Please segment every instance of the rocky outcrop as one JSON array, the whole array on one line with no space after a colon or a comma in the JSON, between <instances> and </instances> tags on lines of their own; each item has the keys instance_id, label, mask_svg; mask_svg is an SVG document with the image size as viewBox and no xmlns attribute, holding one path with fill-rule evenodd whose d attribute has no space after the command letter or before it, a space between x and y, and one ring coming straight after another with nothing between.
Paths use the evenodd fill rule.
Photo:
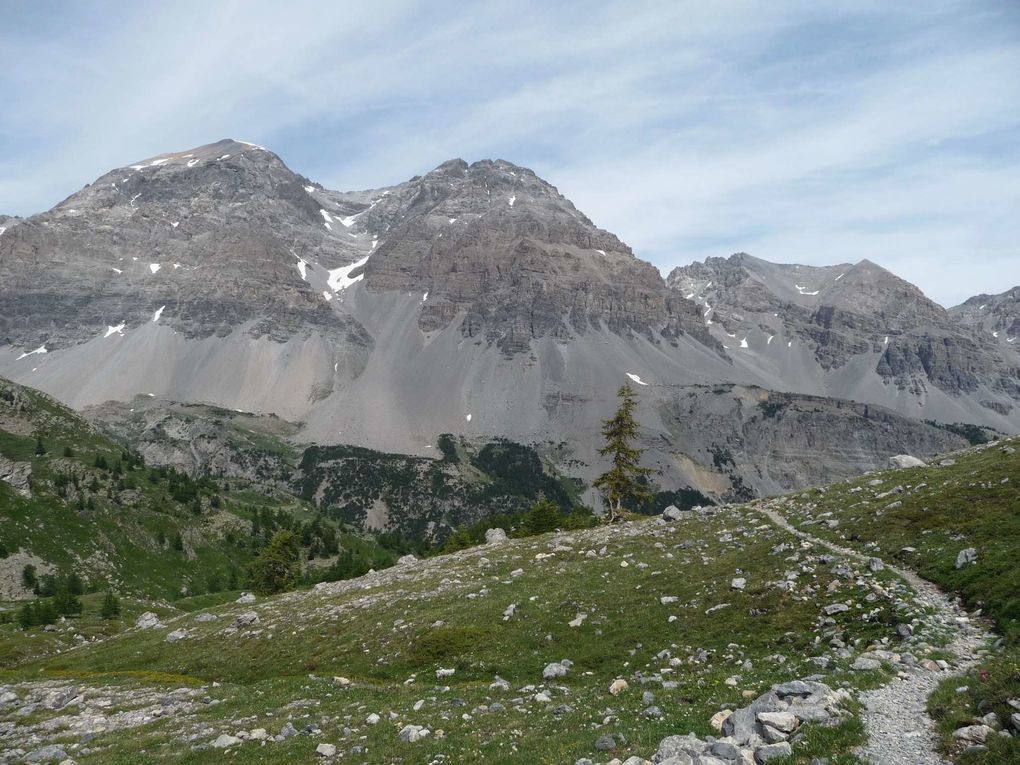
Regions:
<instances>
[{"instance_id":1,"label":"rocky outcrop","mask_svg":"<svg viewBox=\"0 0 1020 765\"><path fill-rule=\"evenodd\" d=\"M32 496L31 483L32 468L31 463L13 461L0 454L0 481L7 483L17 494L29 500Z\"/></svg>"}]
</instances>

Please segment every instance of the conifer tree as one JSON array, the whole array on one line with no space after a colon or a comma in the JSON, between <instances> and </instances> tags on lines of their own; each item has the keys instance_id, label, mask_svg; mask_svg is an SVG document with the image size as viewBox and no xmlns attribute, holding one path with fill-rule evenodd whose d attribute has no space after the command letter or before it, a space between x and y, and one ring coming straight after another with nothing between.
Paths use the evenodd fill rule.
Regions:
<instances>
[{"instance_id":1,"label":"conifer tree","mask_svg":"<svg viewBox=\"0 0 1020 765\"><path fill-rule=\"evenodd\" d=\"M104 597L101 608L101 617L105 620L112 620L120 615L120 604L119 599L112 591L108 590Z\"/></svg>"},{"instance_id":2,"label":"conifer tree","mask_svg":"<svg viewBox=\"0 0 1020 765\"><path fill-rule=\"evenodd\" d=\"M599 454L611 459L612 467L594 482L594 486L602 490L606 498L609 509L609 521L613 522L618 519L625 504L635 505L646 500L651 496L639 479L653 471L640 465L642 450L631 445L639 430L633 414L636 404L635 393L629 384L624 384L617 393L620 403L614 415L603 423L602 433L605 439L605 446L599 450Z\"/></svg>"}]
</instances>

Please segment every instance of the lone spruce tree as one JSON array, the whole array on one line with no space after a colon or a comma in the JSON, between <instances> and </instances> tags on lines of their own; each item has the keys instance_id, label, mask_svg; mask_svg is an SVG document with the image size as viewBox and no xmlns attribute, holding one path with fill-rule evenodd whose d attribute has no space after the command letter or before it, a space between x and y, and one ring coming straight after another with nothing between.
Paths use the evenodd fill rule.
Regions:
<instances>
[{"instance_id":1,"label":"lone spruce tree","mask_svg":"<svg viewBox=\"0 0 1020 765\"><path fill-rule=\"evenodd\" d=\"M599 450L600 455L610 457L613 466L594 482L594 486L602 490L609 506L609 522L617 521L625 504L636 504L646 500L651 496L638 479L653 471L640 465L640 457L644 450L631 445L637 434L637 426L633 413L636 403L635 394L629 384L624 384L617 393L620 403L613 417L604 422L602 430L606 445Z\"/></svg>"}]
</instances>

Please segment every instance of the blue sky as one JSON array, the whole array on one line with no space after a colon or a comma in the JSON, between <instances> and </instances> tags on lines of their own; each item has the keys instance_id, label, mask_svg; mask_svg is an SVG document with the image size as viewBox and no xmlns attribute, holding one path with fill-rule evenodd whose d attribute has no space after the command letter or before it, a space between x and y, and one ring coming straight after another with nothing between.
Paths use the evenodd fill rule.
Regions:
<instances>
[{"instance_id":1,"label":"blue sky","mask_svg":"<svg viewBox=\"0 0 1020 765\"><path fill-rule=\"evenodd\" d=\"M449 159L503 158L535 169L593 219L661 268L742 250L773 261L824 264L869 258L918 284L935 300L950 306L977 292L1002 292L1020 281L1020 2L556 2L459 3L375 0L371 3L277 2L72 3L0 1L0 213L27 215L46 209L108 170L156 154L232 137L267 145L297 171L334 189L354 189L397 183Z\"/></svg>"}]
</instances>

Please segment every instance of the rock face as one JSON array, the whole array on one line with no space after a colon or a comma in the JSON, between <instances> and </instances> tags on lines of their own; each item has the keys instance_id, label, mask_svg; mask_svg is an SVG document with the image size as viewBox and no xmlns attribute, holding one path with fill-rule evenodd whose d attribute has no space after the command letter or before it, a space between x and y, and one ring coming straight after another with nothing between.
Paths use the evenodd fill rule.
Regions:
<instances>
[{"instance_id":1,"label":"rock face","mask_svg":"<svg viewBox=\"0 0 1020 765\"><path fill-rule=\"evenodd\" d=\"M32 497L31 486L31 463L11 460L0 455L0 481L9 484L15 492L27 499Z\"/></svg>"},{"instance_id":2,"label":"rock face","mask_svg":"<svg viewBox=\"0 0 1020 765\"><path fill-rule=\"evenodd\" d=\"M597 447L601 422L612 411L618 386L629 381L640 393L639 415L660 486L691 487L715 497L744 496L839 479L905 451L924 457L963 442L893 414L951 422L973 422L1011 431L1020 428L1020 367L1013 345L986 337L926 299L917 289L869 262L823 269L779 266L740 255L677 269L667 283L615 236L599 228L534 172L503 161L451 161L395 187L354 192L332 192L292 172L273 152L243 142L227 140L190 150L160 155L110 172L47 212L5 225L0 241L0 374L43 390L76 408L88 407L130 436L148 460L194 473L204 469L274 482L278 464L236 448L223 433L237 424L220 413L241 410L296 424L282 436L305 443L358 445L396 454L433 455L439 433L550 444L574 474L588 481L604 469ZM753 396L794 403L776 411L760 409ZM139 404L139 396L170 403L170 408ZM201 416L187 406L211 405Z\"/></svg>"},{"instance_id":3,"label":"rock face","mask_svg":"<svg viewBox=\"0 0 1020 765\"><path fill-rule=\"evenodd\" d=\"M992 425L1000 421L995 415L1009 414L1020 400L1020 363L1014 347L998 343L990 334L977 332L960 318L968 313L957 308L951 313L926 298L919 289L869 261L824 267L772 264L742 253L673 269L666 283L679 293L701 305L718 338L743 354L751 365L778 364L786 381L797 372L823 379L833 395L879 403L889 403L908 413L912 406L924 406L935 419L977 420ZM912 403L894 403L905 391Z\"/></svg>"},{"instance_id":4,"label":"rock face","mask_svg":"<svg viewBox=\"0 0 1020 765\"><path fill-rule=\"evenodd\" d=\"M1007 350L1016 350L1016 346L1020 341L1020 286L1016 286L1011 289L998 295L978 295L970 298L961 305L949 309L950 315L959 323L972 328L979 333L998 341Z\"/></svg>"}]
</instances>

